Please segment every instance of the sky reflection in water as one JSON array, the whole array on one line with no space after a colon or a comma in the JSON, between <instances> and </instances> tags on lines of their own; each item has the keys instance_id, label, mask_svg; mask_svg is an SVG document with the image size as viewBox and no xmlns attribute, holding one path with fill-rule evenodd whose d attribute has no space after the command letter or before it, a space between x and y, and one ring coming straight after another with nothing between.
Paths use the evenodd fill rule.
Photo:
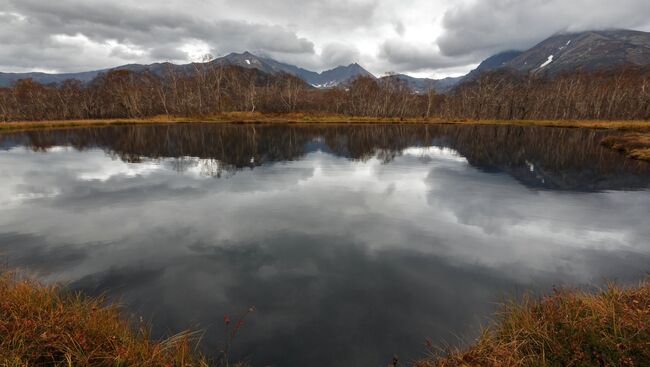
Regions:
<instances>
[{"instance_id":1,"label":"sky reflection in water","mask_svg":"<svg viewBox=\"0 0 650 367\"><path fill-rule=\"evenodd\" d=\"M123 301L131 312L151 320L158 336L189 328L207 329L204 344L209 351L219 349L222 314L242 312L254 304L258 309L237 341L236 352L256 365L295 366L385 366L396 353L405 361L422 355L424 338L457 344L456 336L470 339L494 309L494 302L531 290L544 291L554 284L601 284L605 278L631 283L642 278L650 262L650 170L646 164L626 160L598 146L598 134L590 131L515 127L461 127L385 126L381 127L191 126L127 127L26 133L0 136L0 251L11 265L26 267L48 281L63 281L92 294L104 292Z\"/></svg>"}]
</instances>

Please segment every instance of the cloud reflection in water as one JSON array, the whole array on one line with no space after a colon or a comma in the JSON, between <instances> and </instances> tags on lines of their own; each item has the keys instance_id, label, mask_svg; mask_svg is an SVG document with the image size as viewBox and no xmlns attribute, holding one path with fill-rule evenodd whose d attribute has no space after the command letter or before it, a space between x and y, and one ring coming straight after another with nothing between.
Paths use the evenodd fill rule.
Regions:
<instances>
[{"instance_id":1,"label":"cloud reflection in water","mask_svg":"<svg viewBox=\"0 0 650 367\"><path fill-rule=\"evenodd\" d=\"M502 297L559 283L581 285L613 278L628 282L640 279L650 262L649 200L646 169L599 151L578 151L570 162L540 145L512 146L505 153L493 151L493 136L517 135L523 132L494 130L466 131L415 128L376 130L337 127L308 130L285 127L236 127L231 137L219 128L186 127L166 128L178 137L172 146L147 145L158 130L130 128L13 136L0 156L4 179L0 183L0 250L11 264L25 266L49 281L64 281L93 294L105 292L124 301L131 313L147 315L160 335L190 327L207 329L205 347L213 351L219 347L220 315L256 306L258 310L238 342L239 355L263 365L383 365L396 353L406 359L420 356L424 338L455 343L454 334L469 338ZM571 141L591 139L578 130L570 133L554 131L552 137ZM546 176L546 185L530 176L530 162ZM471 134L484 148L467 145ZM255 143L243 139L255 128ZM595 155L602 159L584 167ZM128 139L115 139L115 134L127 134ZM214 146L227 143L220 154Z\"/></svg>"}]
</instances>

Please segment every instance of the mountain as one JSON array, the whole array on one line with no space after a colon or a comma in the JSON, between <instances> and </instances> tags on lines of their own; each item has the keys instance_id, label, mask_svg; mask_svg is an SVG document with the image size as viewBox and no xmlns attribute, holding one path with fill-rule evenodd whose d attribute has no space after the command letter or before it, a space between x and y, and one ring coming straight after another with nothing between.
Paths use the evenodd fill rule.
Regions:
<instances>
[{"instance_id":1,"label":"mountain","mask_svg":"<svg viewBox=\"0 0 650 367\"><path fill-rule=\"evenodd\" d=\"M469 72L467 75L458 77L449 77L442 79L414 78L403 74L392 75L388 77L395 77L406 82L409 87L417 92L421 93L433 88L438 93L444 94L451 91L454 87L463 82L473 79L482 73L504 67L512 60L522 54L522 51L510 50L495 55L488 58L481 62L477 68Z\"/></svg>"},{"instance_id":2,"label":"mountain","mask_svg":"<svg viewBox=\"0 0 650 367\"><path fill-rule=\"evenodd\" d=\"M507 63L507 66L516 70L538 73L543 72L551 75L566 71L583 70L591 71L626 65L650 65L650 33L646 32L625 30L613 30L611 31L592 31L577 33L555 35L538 44Z\"/></svg>"},{"instance_id":3,"label":"mountain","mask_svg":"<svg viewBox=\"0 0 650 367\"><path fill-rule=\"evenodd\" d=\"M408 87L418 93L423 93L431 89L435 90L438 93L445 93L451 90L463 77L449 77L442 79L418 78L413 77L403 74L394 74L382 77L382 79L386 79L391 78L400 80L405 82Z\"/></svg>"},{"instance_id":4,"label":"mountain","mask_svg":"<svg viewBox=\"0 0 650 367\"><path fill-rule=\"evenodd\" d=\"M525 51L508 51L492 56L481 63L478 68L472 71L466 76L465 80L472 79L484 72L501 68L507 68L521 72L532 73L541 73L549 75L580 70L590 71L599 70L605 70L609 68L628 65L633 66L650 65L650 33L646 32L626 30L608 30L604 31L589 31L577 33L557 34L545 40Z\"/></svg>"},{"instance_id":5,"label":"mountain","mask_svg":"<svg viewBox=\"0 0 650 367\"><path fill-rule=\"evenodd\" d=\"M320 76L317 83L309 83L318 87L325 88L335 86L349 81L359 76L366 76L375 78L375 76L356 63L354 63L347 66L342 66L329 70L323 72L319 74Z\"/></svg>"},{"instance_id":6,"label":"mountain","mask_svg":"<svg viewBox=\"0 0 650 367\"><path fill-rule=\"evenodd\" d=\"M375 78L372 74L356 63L351 64L347 66L339 66L333 69L324 71L320 73L315 72L268 58L259 57L247 52L242 53L232 53L226 56L212 61L217 64L225 64L236 65L248 68L255 68L267 73L272 73L284 72L299 77L309 84L319 88L327 88L343 84L359 76L369 76Z\"/></svg>"},{"instance_id":7,"label":"mountain","mask_svg":"<svg viewBox=\"0 0 650 367\"><path fill-rule=\"evenodd\" d=\"M0 72L0 87L5 87L9 86L14 82L21 79L26 79L30 78L42 84L57 83L63 82L64 80L71 79L75 79L83 82L87 82L91 80L101 72L105 70L98 70L100 71L95 71L75 73L55 74L50 74L38 72L20 73L4 73Z\"/></svg>"},{"instance_id":8,"label":"mountain","mask_svg":"<svg viewBox=\"0 0 650 367\"><path fill-rule=\"evenodd\" d=\"M484 72L495 70L507 66L509 62L518 57L523 53L523 51L511 50L509 51L502 52L488 58L481 62L477 68L469 72L466 76L462 78L462 81L470 80L473 79L479 75Z\"/></svg>"},{"instance_id":9,"label":"mountain","mask_svg":"<svg viewBox=\"0 0 650 367\"><path fill-rule=\"evenodd\" d=\"M272 74L283 72L299 77L312 86L323 88L331 87L343 84L360 75L375 77L357 63L346 66L341 66L318 73L268 58L259 57L249 52L242 53L232 53L226 56L208 62L217 65L235 65L246 68L257 69L265 73ZM43 84L58 83L68 79L74 79L84 82L89 82L99 74L112 70L128 70L138 72L147 70L161 76L168 68L173 68L177 71L184 71L191 70L193 64L176 65L169 63L156 63L147 65L137 64L122 65L114 68L76 73L50 74L46 73L0 73L0 86L9 86L14 82L20 79L31 78L35 81Z\"/></svg>"},{"instance_id":10,"label":"mountain","mask_svg":"<svg viewBox=\"0 0 650 367\"><path fill-rule=\"evenodd\" d=\"M268 58L259 57L249 52L242 53L232 53L226 56L212 60L210 63L216 65L233 65L251 69L256 69L269 74L276 74L282 72L297 76L305 80L305 81L313 75L318 75L317 73L288 64L282 63L272 59Z\"/></svg>"},{"instance_id":11,"label":"mountain","mask_svg":"<svg viewBox=\"0 0 650 367\"><path fill-rule=\"evenodd\" d=\"M431 88L440 93L446 93L462 82L474 79L482 73L501 68L507 68L521 72L552 75L579 70L596 70L625 65L650 65L650 33L638 31L622 30L609 30L607 31L592 31L555 35L524 51L506 51L488 58L464 77L439 79L417 78L402 74L387 76L405 81L407 85L417 92L423 92ZM213 64L235 65L247 68L254 68L266 73L273 74L283 72L299 77L312 86L319 88L326 88L341 85L360 75L375 77L357 63L328 70L319 73L264 57L260 57L248 52L230 54L209 62ZM88 83L100 73L115 69L137 71L148 70L155 74L161 75L170 68L180 71L191 70L194 64L176 65L168 63L156 63L148 65L134 64L119 66L115 68L75 73L58 74L36 73L0 73L0 86L8 86L20 79L30 78L42 84L59 83L67 79L75 79Z\"/></svg>"},{"instance_id":12,"label":"mountain","mask_svg":"<svg viewBox=\"0 0 650 367\"><path fill-rule=\"evenodd\" d=\"M147 70L155 74L160 75L169 67L180 68L187 68L192 64L184 65L176 65L169 63L156 63L151 65L132 64L124 65L113 68L75 73L68 73L54 74L37 72L19 73L6 73L0 72L0 87L7 87L17 80L30 78L39 83L43 84L60 83L66 80L73 79L86 83L91 81L101 73L113 70L128 70L136 72L141 72Z\"/></svg>"}]
</instances>

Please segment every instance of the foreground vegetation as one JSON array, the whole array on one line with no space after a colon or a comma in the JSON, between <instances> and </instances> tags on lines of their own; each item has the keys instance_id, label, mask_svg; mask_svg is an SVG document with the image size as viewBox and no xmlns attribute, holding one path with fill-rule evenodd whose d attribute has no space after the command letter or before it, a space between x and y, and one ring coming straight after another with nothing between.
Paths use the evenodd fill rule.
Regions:
<instances>
[{"instance_id":1,"label":"foreground vegetation","mask_svg":"<svg viewBox=\"0 0 650 367\"><path fill-rule=\"evenodd\" d=\"M594 294L577 291L561 290L541 299L526 298L522 301L504 305L495 322L483 331L475 343L466 350L445 351L415 363L415 367L445 367L468 366L494 367L555 366L650 366L650 283L631 288L609 287L600 293ZM44 286L34 281L18 278L8 272L0 275L0 366L145 366L206 367L210 364L192 347L196 341L193 334L185 332L164 341L153 341L143 326L136 328L121 316L116 306L106 306L105 301L69 293L55 286ZM218 361L218 365L230 365L227 361ZM225 315L226 325L230 324L230 318Z\"/></svg>"},{"instance_id":2,"label":"foreground vegetation","mask_svg":"<svg viewBox=\"0 0 650 367\"><path fill-rule=\"evenodd\" d=\"M552 295L539 299L526 298L520 303L509 303L504 306L494 323L483 331L474 344L465 350L446 351L445 355L433 356L417 363L415 367L445 367L476 366L486 367L561 366L650 366L650 284L643 284L637 287L627 289L611 286L598 294L564 290L555 291Z\"/></svg>"},{"instance_id":3,"label":"foreground vegetation","mask_svg":"<svg viewBox=\"0 0 650 367\"><path fill-rule=\"evenodd\" d=\"M192 348L196 341L196 335L191 333L182 333L163 341L153 341L149 337L147 330L142 326L136 328L120 316L117 306L107 306L103 300L84 297L66 292L55 286L44 286L31 280L19 279L8 273L2 273L0 277L0 365L9 367L36 366L140 366L163 367L167 366L186 367L208 366L206 360Z\"/></svg>"}]
</instances>

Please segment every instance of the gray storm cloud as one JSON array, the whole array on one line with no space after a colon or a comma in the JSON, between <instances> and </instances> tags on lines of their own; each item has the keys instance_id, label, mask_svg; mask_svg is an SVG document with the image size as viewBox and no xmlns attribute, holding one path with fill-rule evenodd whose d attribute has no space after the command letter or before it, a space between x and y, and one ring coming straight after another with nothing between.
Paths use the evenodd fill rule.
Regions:
<instances>
[{"instance_id":1,"label":"gray storm cloud","mask_svg":"<svg viewBox=\"0 0 650 367\"><path fill-rule=\"evenodd\" d=\"M84 44L61 41L73 37L102 45L112 41L119 43L111 48L109 55L122 60L133 60L145 54L149 60L161 57L175 59L188 56L178 50L186 43L201 41L208 45L211 49L221 53L244 50L260 51L271 54L314 54L314 43L306 38L297 36L295 32L281 25L253 23L241 20L208 20L190 15L172 12L165 9L143 9L122 5L94 5L88 2L64 1L45 3L30 0L8 1L7 7L12 11L1 13L0 40L3 46L0 50L0 64L31 67L45 67L64 70L77 68L79 62L75 60ZM91 60L86 62L88 67L102 60Z\"/></svg>"},{"instance_id":2,"label":"gray storm cloud","mask_svg":"<svg viewBox=\"0 0 650 367\"><path fill-rule=\"evenodd\" d=\"M412 44L402 39L388 39L380 47L379 57L387 61L388 65L394 66L398 70L418 71L429 69L441 69L468 64L472 62L471 58L468 58L463 55L459 57L449 57L441 54L435 44Z\"/></svg>"},{"instance_id":3,"label":"gray storm cloud","mask_svg":"<svg viewBox=\"0 0 650 367\"><path fill-rule=\"evenodd\" d=\"M324 63L330 65L346 65L358 61L360 57L360 54L357 48L351 45L344 44L340 43L330 43L323 48L321 55Z\"/></svg>"},{"instance_id":4,"label":"gray storm cloud","mask_svg":"<svg viewBox=\"0 0 650 367\"><path fill-rule=\"evenodd\" d=\"M481 0L455 6L446 11L442 23L444 31L436 41L444 55L455 56L470 54L489 54L510 49L524 49L530 47L555 33L615 28L629 28L642 29L650 26L650 2L646 0L621 0L617 1L601 0Z\"/></svg>"},{"instance_id":5,"label":"gray storm cloud","mask_svg":"<svg viewBox=\"0 0 650 367\"><path fill-rule=\"evenodd\" d=\"M486 57L503 50L527 48L557 32L612 28L650 29L650 3L646 0L577 0L573 1L555 0L414 0L407 5L396 0L280 0L271 2L262 0L166 1L141 0L136 3L124 0L64 0L52 1L28 0L0 0L0 71L24 71L28 70L79 71L134 62L144 63L162 61L185 62L194 60L198 51L217 56L246 50L311 69L320 70L357 61L378 75L387 71L430 73L447 70L466 70Z\"/></svg>"}]
</instances>

